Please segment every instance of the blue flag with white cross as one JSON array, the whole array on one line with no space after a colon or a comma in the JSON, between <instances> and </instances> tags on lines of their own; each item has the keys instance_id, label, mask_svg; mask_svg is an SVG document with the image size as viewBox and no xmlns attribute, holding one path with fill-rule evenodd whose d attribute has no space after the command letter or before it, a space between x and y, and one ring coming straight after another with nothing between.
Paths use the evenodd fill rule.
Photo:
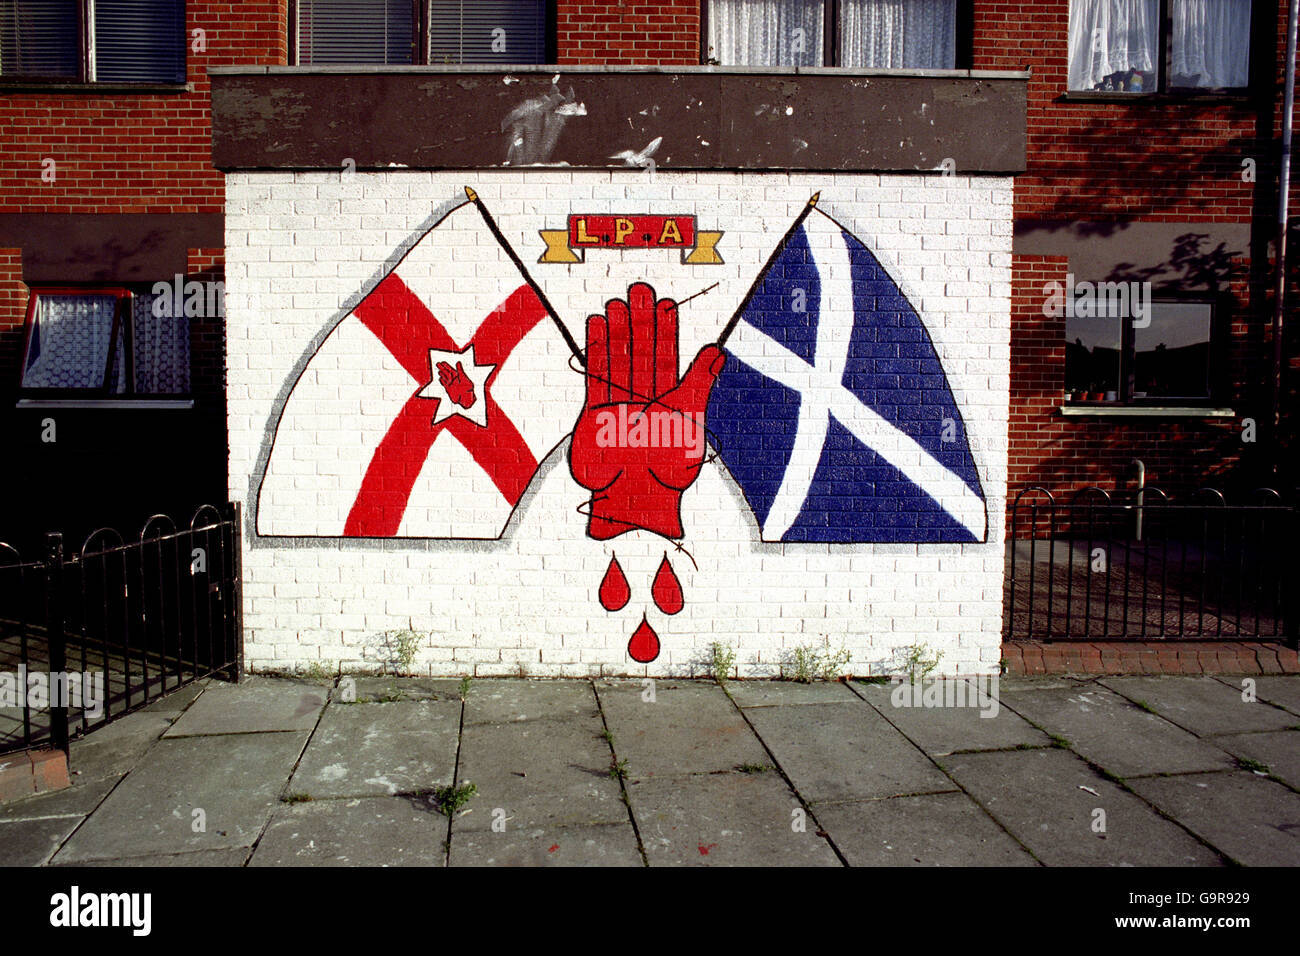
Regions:
<instances>
[{"instance_id":1,"label":"blue flag with white cross","mask_svg":"<svg viewBox=\"0 0 1300 956\"><path fill-rule=\"evenodd\" d=\"M706 422L715 449L749 503L765 542L889 543L982 542L987 536L986 503L963 420L933 342L915 307L864 243L810 203L771 259L721 342L728 358L711 394Z\"/></svg>"}]
</instances>

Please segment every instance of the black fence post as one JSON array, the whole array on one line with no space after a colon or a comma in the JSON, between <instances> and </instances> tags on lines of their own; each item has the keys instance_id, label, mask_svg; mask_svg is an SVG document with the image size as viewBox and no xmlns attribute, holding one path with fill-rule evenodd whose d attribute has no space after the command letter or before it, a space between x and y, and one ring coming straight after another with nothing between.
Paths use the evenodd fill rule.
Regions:
<instances>
[{"instance_id":1,"label":"black fence post","mask_svg":"<svg viewBox=\"0 0 1300 956\"><path fill-rule=\"evenodd\" d=\"M51 691L56 687L66 687L66 682L55 680L53 675L63 675L66 671L66 649L64 623L64 559L62 534L49 532L46 536L45 576L46 583L45 604ZM69 748L68 733L68 711L66 699L57 700L52 696L50 701L51 741L54 746L67 753Z\"/></svg>"},{"instance_id":2,"label":"black fence post","mask_svg":"<svg viewBox=\"0 0 1300 956\"><path fill-rule=\"evenodd\" d=\"M226 565L229 569L229 581L226 588L228 599L226 604L227 622L227 658L231 663L229 672L231 681L240 682L243 670L243 649L244 643L242 589L242 538L243 534L242 509L240 501L228 502L230 558Z\"/></svg>"},{"instance_id":3,"label":"black fence post","mask_svg":"<svg viewBox=\"0 0 1300 956\"><path fill-rule=\"evenodd\" d=\"M1282 608L1283 630L1287 644L1294 650L1300 650L1300 596L1296 585L1300 583L1300 556L1296 555L1293 548L1284 548L1285 557L1281 573L1283 577L1283 604ZM1292 507L1289 513L1291 526L1285 540L1294 543L1296 534L1300 532L1300 488L1297 488ZM1285 570L1289 564L1290 574Z\"/></svg>"}]
</instances>

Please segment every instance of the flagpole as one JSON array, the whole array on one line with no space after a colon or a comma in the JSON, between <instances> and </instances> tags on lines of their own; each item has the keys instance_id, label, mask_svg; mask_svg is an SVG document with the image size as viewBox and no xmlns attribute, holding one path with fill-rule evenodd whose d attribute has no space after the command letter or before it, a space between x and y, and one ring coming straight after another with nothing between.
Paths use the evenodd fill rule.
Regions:
<instances>
[{"instance_id":1,"label":"flagpole","mask_svg":"<svg viewBox=\"0 0 1300 956\"><path fill-rule=\"evenodd\" d=\"M582 366L586 367L586 359L570 333L543 291L532 277L496 224L494 219L475 191L466 185L465 192L470 202L476 206L489 230L518 269L528 285L537 297L558 329L566 344Z\"/></svg>"},{"instance_id":2,"label":"flagpole","mask_svg":"<svg viewBox=\"0 0 1300 956\"><path fill-rule=\"evenodd\" d=\"M737 309L724 328L716 343L717 347L723 348L768 272L795 232L802 224L810 213L816 206L820 196L820 191L813 194L770 255Z\"/></svg>"}]
</instances>

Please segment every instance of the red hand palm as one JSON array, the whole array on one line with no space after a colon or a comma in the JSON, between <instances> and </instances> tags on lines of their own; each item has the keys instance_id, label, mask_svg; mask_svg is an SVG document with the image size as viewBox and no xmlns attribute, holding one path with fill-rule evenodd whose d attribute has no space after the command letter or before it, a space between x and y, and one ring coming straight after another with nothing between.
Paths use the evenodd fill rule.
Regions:
<instances>
[{"instance_id":1,"label":"red hand palm","mask_svg":"<svg viewBox=\"0 0 1300 956\"><path fill-rule=\"evenodd\" d=\"M704 457L703 416L714 381L726 358L716 346L704 347L679 382L678 369L677 304L671 299L656 300L654 290L643 282L630 286L627 301L609 300L606 315L591 315L587 325L587 398L570 443L570 466L574 479L593 492L588 532L593 538L606 539L639 528L676 538L681 536L680 497L697 477Z\"/></svg>"},{"instance_id":2,"label":"red hand palm","mask_svg":"<svg viewBox=\"0 0 1300 956\"><path fill-rule=\"evenodd\" d=\"M473 383L465 373L461 362L457 362L455 370L451 370L450 364L444 361L436 363L439 374L439 380L451 401L460 407L467 408L474 404L475 398L475 391Z\"/></svg>"}]
</instances>

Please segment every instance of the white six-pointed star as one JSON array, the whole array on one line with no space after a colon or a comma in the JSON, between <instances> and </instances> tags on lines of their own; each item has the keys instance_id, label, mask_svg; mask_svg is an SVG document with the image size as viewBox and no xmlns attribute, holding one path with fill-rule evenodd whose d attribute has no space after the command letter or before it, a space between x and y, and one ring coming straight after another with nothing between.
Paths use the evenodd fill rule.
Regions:
<instances>
[{"instance_id":1,"label":"white six-pointed star","mask_svg":"<svg viewBox=\"0 0 1300 956\"><path fill-rule=\"evenodd\" d=\"M431 381L418 392L420 398L440 399L432 424L437 424L454 415L459 415L482 427L487 426L486 381L496 366L491 364L479 365L475 363L474 348L472 344L460 352L430 349Z\"/></svg>"}]
</instances>

